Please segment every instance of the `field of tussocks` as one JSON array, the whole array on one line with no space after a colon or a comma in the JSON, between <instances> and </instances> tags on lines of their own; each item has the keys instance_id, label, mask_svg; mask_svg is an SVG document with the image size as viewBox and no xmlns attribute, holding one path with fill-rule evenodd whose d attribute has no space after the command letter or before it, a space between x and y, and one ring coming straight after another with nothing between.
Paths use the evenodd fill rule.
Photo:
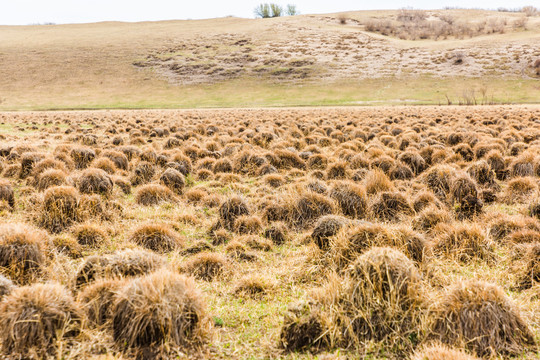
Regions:
<instances>
[{"instance_id":1,"label":"field of tussocks","mask_svg":"<svg viewBox=\"0 0 540 360\"><path fill-rule=\"evenodd\" d=\"M540 107L528 106L478 107L407 107L210 110L54 112L0 112L0 358L124 359L185 358L257 358L322 359L369 358L419 359L536 358L540 336Z\"/></svg>"}]
</instances>

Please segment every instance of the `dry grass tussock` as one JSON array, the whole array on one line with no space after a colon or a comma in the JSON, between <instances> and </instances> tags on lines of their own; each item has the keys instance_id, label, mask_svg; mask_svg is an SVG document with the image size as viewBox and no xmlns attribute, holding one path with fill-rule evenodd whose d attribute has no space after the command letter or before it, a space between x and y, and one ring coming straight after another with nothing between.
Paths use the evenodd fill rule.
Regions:
<instances>
[{"instance_id":1,"label":"dry grass tussock","mask_svg":"<svg viewBox=\"0 0 540 360\"><path fill-rule=\"evenodd\" d=\"M435 337L448 344L467 348L481 357L490 356L497 354L518 354L522 352L528 347L534 346L535 342L533 334L511 301L497 285L471 280L464 282L460 282L446 292L436 310L437 315L432 330Z\"/></svg>"},{"instance_id":2,"label":"dry grass tussock","mask_svg":"<svg viewBox=\"0 0 540 360\"><path fill-rule=\"evenodd\" d=\"M310 358L319 357L413 359L536 358L538 340L540 211L539 203L540 171L540 108L519 106L491 107L390 107L221 110L1 113L0 183L0 354L7 358L199 358ZM353 15L341 29L357 27Z\"/></svg>"},{"instance_id":3,"label":"dry grass tussock","mask_svg":"<svg viewBox=\"0 0 540 360\"><path fill-rule=\"evenodd\" d=\"M56 340L63 337L73 337L79 333L82 314L78 306L69 293L64 287L58 284L36 284L15 289L12 293L5 297L0 305L0 323L2 348L5 353L24 357L33 356L42 357L56 353L54 346Z\"/></svg>"},{"instance_id":4,"label":"dry grass tussock","mask_svg":"<svg viewBox=\"0 0 540 360\"><path fill-rule=\"evenodd\" d=\"M167 343L187 347L196 345L204 341L205 331L207 326L206 309L202 294L197 290L193 281L183 276L169 272L161 271L134 280L117 294L117 299L114 305L112 323L114 339L120 346L133 347L141 347L158 346Z\"/></svg>"}]
</instances>

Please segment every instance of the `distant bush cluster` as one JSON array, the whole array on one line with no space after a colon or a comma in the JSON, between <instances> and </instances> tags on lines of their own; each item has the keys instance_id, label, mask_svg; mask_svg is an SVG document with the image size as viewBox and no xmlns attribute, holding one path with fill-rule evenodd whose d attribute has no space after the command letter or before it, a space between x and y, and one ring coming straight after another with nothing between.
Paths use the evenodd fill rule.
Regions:
<instances>
[{"instance_id":1,"label":"distant bush cluster","mask_svg":"<svg viewBox=\"0 0 540 360\"><path fill-rule=\"evenodd\" d=\"M531 16L535 16L540 15L540 12L536 7L532 6L525 6L521 8L510 9L502 7L498 7L497 11L502 12L512 12L516 13L521 12L525 13L525 15L529 17Z\"/></svg>"},{"instance_id":2,"label":"distant bush cluster","mask_svg":"<svg viewBox=\"0 0 540 360\"><path fill-rule=\"evenodd\" d=\"M269 18L280 17L284 15L292 16L300 14L299 13L296 6L297 5L289 4L285 8L275 3L263 3L254 8L254 13L256 17L265 18Z\"/></svg>"},{"instance_id":3,"label":"distant bush cluster","mask_svg":"<svg viewBox=\"0 0 540 360\"><path fill-rule=\"evenodd\" d=\"M485 34L504 33L507 29L508 25L515 29L525 29L528 21L527 14L519 18L510 23L508 19L504 18L492 18L479 22L470 22L458 21L452 16L448 14L443 14L435 18L428 19L428 12L419 10L401 9L395 20L372 20L364 24L367 31L379 33L386 36L394 36L405 40L432 39L436 40L440 39L473 37Z\"/></svg>"}]
</instances>

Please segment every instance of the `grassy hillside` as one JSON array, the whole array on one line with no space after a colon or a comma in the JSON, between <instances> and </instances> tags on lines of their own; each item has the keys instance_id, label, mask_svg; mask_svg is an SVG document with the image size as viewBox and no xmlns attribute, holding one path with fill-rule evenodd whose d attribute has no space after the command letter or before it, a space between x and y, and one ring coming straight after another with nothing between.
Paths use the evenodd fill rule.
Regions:
<instances>
[{"instance_id":1,"label":"grassy hillside","mask_svg":"<svg viewBox=\"0 0 540 360\"><path fill-rule=\"evenodd\" d=\"M540 100L540 86L532 68L534 61L540 57L540 17L524 17L524 14L481 11L450 10L428 12L421 24L438 24L450 17L453 24L462 24L455 29L480 28L479 23L484 22L483 31L456 33L444 37L412 40L421 29L413 21L404 33L379 31L380 25L400 27L398 11L354 12L346 14L308 15L271 19L250 19L228 18L191 21L173 21L134 23L105 23L70 25L24 26L0 26L0 110L30 109L101 108L247 107L264 106L386 104L433 104L462 101L534 103ZM526 26L517 26L525 18Z\"/></svg>"}]
</instances>

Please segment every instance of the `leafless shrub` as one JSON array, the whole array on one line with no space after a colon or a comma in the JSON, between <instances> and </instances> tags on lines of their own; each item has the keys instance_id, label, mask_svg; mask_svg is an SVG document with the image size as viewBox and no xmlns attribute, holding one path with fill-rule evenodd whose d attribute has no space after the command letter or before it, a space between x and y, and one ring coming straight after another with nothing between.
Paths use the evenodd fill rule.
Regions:
<instances>
[{"instance_id":1,"label":"leafless shrub","mask_svg":"<svg viewBox=\"0 0 540 360\"><path fill-rule=\"evenodd\" d=\"M426 20L427 16L427 13L421 10L406 9L405 7L405 9L401 9L398 13L397 18L398 21L407 22L415 22L422 21Z\"/></svg>"},{"instance_id":2,"label":"leafless shrub","mask_svg":"<svg viewBox=\"0 0 540 360\"><path fill-rule=\"evenodd\" d=\"M539 14L539 10L536 7L532 6L524 6L521 10L527 17L536 16Z\"/></svg>"},{"instance_id":3,"label":"leafless shrub","mask_svg":"<svg viewBox=\"0 0 540 360\"><path fill-rule=\"evenodd\" d=\"M512 24L513 28L516 29L525 29L527 28L528 18L527 16L522 16L514 21Z\"/></svg>"},{"instance_id":4,"label":"leafless shrub","mask_svg":"<svg viewBox=\"0 0 540 360\"><path fill-rule=\"evenodd\" d=\"M346 14L340 14L337 19L338 19L339 23L342 25L348 24L347 23L349 19L348 15Z\"/></svg>"},{"instance_id":5,"label":"leafless shrub","mask_svg":"<svg viewBox=\"0 0 540 360\"><path fill-rule=\"evenodd\" d=\"M490 18L487 22L486 31L488 34L499 33L504 33L505 29L505 26L507 22L507 19Z\"/></svg>"}]
</instances>

